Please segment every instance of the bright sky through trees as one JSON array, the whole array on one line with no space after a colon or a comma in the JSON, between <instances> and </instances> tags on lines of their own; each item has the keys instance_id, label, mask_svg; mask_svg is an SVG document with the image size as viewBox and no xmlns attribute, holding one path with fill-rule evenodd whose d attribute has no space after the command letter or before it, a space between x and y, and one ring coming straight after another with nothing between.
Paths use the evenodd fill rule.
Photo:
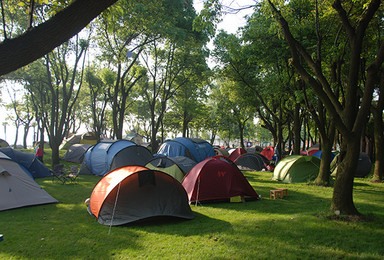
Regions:
<instances>
[{"instance_id":1,"label":"bright sky through trees","mask_svg":"<svg viewBox=\"0 0 384 260\"><path fill-rule=\"evenodd\" d=\"M252 14L252 7L247 9L241 10L238 12L225 14L222 18L222 22L217 26L218 30L224 30L230 33L236 33L238 28L245 25L246 23L244 16ZM4 125L6 121L6 119L13 111L7 111L0 105L0 138L5 139L11 146L14 142L15 136L15 128L12 122L8 121L5 129ZM223 5L232 8L233 10L237 9L241 9L247 6L255 4L255 0L240 0L236 1L232 0L223 0ZM9 104L11 101L8 93L6 88L0 88L2 100L3 104ZM194 0L194 6L198 13L202 9L203 5L203 0ZM28 145L31 145L33 138L33 129L31 129L29 133L28 140ZM22 126L19 130L19 135L18 139L17 144L22 144ZM215 65L211 59L208 64L212 67ZM209 44L209 48L213 48L212 40Z\"/></svg>"}]
</instances>

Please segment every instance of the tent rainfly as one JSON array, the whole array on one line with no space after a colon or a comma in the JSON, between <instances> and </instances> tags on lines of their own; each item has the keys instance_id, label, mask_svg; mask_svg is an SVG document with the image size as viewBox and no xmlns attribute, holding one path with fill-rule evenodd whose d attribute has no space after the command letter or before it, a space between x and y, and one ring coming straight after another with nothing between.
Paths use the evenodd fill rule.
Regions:
<instances>
[{"instance_id":1,"label":"tent rainfly","mask_svg":"<svg viewBox=\"0 0 384 260\"><path fill-rule=\"evenodd\" d=\"M148 168L140 166L125 166L111 172L106 175L97 183L92 192L88 211L91 215L95 216L100 224L112 226L127 224L137 221L161 217L174 217L184 219L193 219L194 216L188 202L187 194L179 182L168 174L159 171L149 170Z\"/></svg>"},{"instance_id":2,"label":"tent rainfly","mask_svg":"<svg viewBox=\"0 0 384 260\"><path fill-rule=\"evenodd\" d=\"M51 173L48 167L47 167L39 160L35 154L31 153L24 152L7 147L8 148L1 148L0 151L9 157L14 161L18 163L27 169L32 174L33 178L51 177Z\"/></svg>"},{"instance_id":3,"label":"tent rainfly","mask_svg":"<svg viewBox=\"0 0 384 260\"><path fill-rule=\"evenodd\" d=\"M0 211L22 207L43 204L54 203L59 202L51 196L34 181L27 169L22 166L0 151Z\"/></svg>"},{"instance_id":4,"label":"tent rainfly","mask_svg":"<svg viewBox=\"0 0 384 260\"><path fill-rule=\"evenodd\" d=\"M73 144L73 145L69 147L66 153L64 154L63 159L63 160L76 163L82 163L84 159L84 156L86 152L91 146L90 144Z\"/></svg>"},{"instance_id":5,"label":"tent rainfly","mask_svg":"<svg viewBox=\"0 0 384 260\"><path fill-rule=\"evenodd\" d=\"M186 191L187 191L189 202L204 201L229 200L234 197L240 197L246 200L253 199L259 199L258 195L238 168L230 159L224 156L217 155L217 156L210 157L196 165L183 179L182 184Z\"/></svg>"},{"instance_id":6,"label":"tent rainfly","mask_svg":"<svg viewBox=\"0 0 384 260\"><path fill-rule=\"evenodd\" d=\"M276 166L273 173L272 179L280 181L287 183L292 183L307 182L315 180L319 172L320 166L320 159L313 156L308 156L293 155L282 158Z\"/></svg>"},{"instance_id":7,"label":"tent rainfly","mask_svg":"<svg viewBox=\"0 0 384 260\"><path fill-rule=\"evenodd\" d=\"M107 142L103 141L89 148L85 154L85 158L80 170L80 174L87 174L91 173L95 175L102 176L111 171L120 167L131 165L135 165L144 166L149 160L153 158L149 150L130 141L122 139L122 140Z\"/></svg>"},{"instance_id":8,"label":"tent rainfly","mask_svg":"<svg viewBox=\"0 0 384 260\"><path fill-rule=\"evenodd\" d=\"M263 156L259 154L249 153L244 153L237 157L234 161L234 162L241 171L261 171L267 169L268 161Z\"/></svg>"},{"instance_id":9,"label":"tent rainfly","mask_svg":"<svg viewBox=\"0 0 384 260\"><path fill-rule=\"evenodd\" d=\"M211 144L202 139L194 138L188 138L180 137L172 140L168 140L160 146L156 156L165 156L170 157L183 156L188 157L197 162L200 162L207 158L216 154Z\"/></svg>"}]
</instances>

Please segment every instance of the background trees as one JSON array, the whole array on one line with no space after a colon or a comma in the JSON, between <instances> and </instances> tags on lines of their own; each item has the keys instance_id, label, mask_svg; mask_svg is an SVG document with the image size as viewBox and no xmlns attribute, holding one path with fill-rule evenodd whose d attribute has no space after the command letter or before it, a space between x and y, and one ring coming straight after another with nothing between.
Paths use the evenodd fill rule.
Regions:
<instances>
[{"instance_id":1,"label":"background trees","mask_svg":"<svg viewBox=\"0 0 384 260\"><path fill-rule=\"evenodd\" d=\"M82 120L82 113L74 113L73 109L90 108L87 114L92 116L92 127L98 136L108 127L110 137L123 138L128 126L151 139L151 145L154 152L158 143L169 135L204 136L213 143L217 136L227 140L240 139L240 145L244 145L244 135L251 136L256 131L249 122L256 122L269 131L280 155L284 154L286 148L298 154L314 143L319 143L323 152L322 166L316 184L329 185L329 164L331 149L335 148L335 130L341 147L341 163L337 177L332 209L348 214L358 214L352 199L353 176L362 137L368 132L367 121L372 117L372 126L369 130L375 141L375 179L381 181L383 177L382 161L383 153L378 149L383 140L382 101L381 93L383 84L383 6L380 0L361 0L352 2L299 0L283 1L265 0L254 6L253 13L248 19L247 25L235 34L221 32L215 36L213 55L219 65L212 74L207 64L207 41L213 36L221 5L217 0L206 1L204 10L198 15L189 3L181 0L141 1L121 0L98 18L89 30L94 36L90 42L94 55L83 64L89 67L85 76L87 88L81 87L81 74L76 74L85 48L80 44L70 66L63 57L71 50L71 40L22 70L7 75L7 79L24 84L33 105L35 120L42 130L44 125L53 149L70 130L76 130ZM4 42L0 45L0 50L8 50L8 42L30 35L32 39L48 20L60 23L61 15L74 14L74 24L82 24L96 13L85 15L86 19L77 18L77 12L85 6L84 1L78 0L69 6L57 1L48 6L28 6L35 11L26 16L24 7L13 7L7 1L2 29ZM38 50L44 53L64 39L60 37ZM78 96L86 97L80 106ZM75 12L71 9L75 3L79 5ZM96 3L98 11L103 8L101 3ZM59 27L59 31L73 31ZM54 112L47 114L50 107ZM58 13L53 18L50 13ZM25 35L17 36L26 31Z\"/></svg>"}]
</instances>

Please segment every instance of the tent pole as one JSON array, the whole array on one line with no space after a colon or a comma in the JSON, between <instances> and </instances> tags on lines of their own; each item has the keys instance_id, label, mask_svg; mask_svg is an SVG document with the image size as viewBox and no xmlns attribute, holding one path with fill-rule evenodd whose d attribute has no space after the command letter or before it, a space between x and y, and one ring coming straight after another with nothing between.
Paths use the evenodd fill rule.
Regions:
<instances>
[{"instance_id":1,"label":"tent pole","mask_svg":"<svg viewBox=\"0 0 384 260\"><path fill-rule=\"evenodd\" d=\"M118 190L117 193L115 201L113 210L112 215L112 216L109 229L108 234L109 236L110 234L110 233L114 217L116 207L117 203L117 201L119 194L121 182L119 182Z\"/></svg>"},{"instance_id":2,"label":"tent pole","mask_svg":"<svg viewBox=\"0 0 384 260\"><path fill-rule=\"evenodd\" d=\"M200 181L200 176L198 179L198 186L196 199L195 206L197 206L199 193Z\"/></svg>"}]
</instances>

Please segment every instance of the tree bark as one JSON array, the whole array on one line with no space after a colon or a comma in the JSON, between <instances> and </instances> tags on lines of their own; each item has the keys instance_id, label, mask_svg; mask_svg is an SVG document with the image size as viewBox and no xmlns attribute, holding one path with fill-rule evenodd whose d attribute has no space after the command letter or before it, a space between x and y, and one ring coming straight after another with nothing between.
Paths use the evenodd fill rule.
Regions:
<instances>
[{"instance_id":1,"label":"tree bark","mask_svg":"<svg viewBox=\"0 0 384 260\"><path fill-rule=\"evenodd\" d=\"M65 42L78 33L96 17L103 11L116 2L118 0L75 0L70 5L42 24L27 31L23 34L13 39L5 40L0 44L0 75L4 75L28 64L42 57L64 42Z\"/></svg>"},{"instance_id":2,"label":"tree bark","mask_svg":"<svg viewBox=\"0 0 384 260\"><path fill-rule=\"evenodd\" d=\"M360 215L354 204L353 199L353 191L354 173L357 167L359 155L359 142L348 142L348 145L341 152L341 162L338 167L334 187L331 208L332 211L336 212L336 214L356 215Z\"/></svg>"},{"instance_id":3,"label":"tree bark","mask_svg":"<svg viewBox=\"0 0 384 260\"><path fill-rule=\"evenodd\" d=\"M296 103L294 108L293 129L294 141L293 154L299 155L300 154L301 138L301 129L300 110L300 104L298 103Z\"/></svg>"}]
</instances>

